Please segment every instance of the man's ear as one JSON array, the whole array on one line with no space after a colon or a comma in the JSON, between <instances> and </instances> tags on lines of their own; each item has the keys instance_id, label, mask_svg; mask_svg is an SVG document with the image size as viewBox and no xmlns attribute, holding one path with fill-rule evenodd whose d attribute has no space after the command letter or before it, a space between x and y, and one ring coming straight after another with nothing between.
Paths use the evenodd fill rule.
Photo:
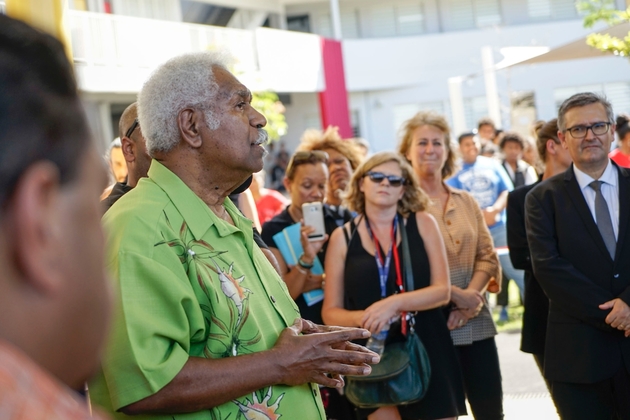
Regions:
<instances>
[{"instance_id":1,"label":"man's ear","mask_svg":"<svg viewBox=\"0 0 630 420\"><path fill-rule=\"evenodd\" d=\"M566 138L565 133L559 130L557 133L558 139L560 140L561 144L564 149L568 149L568 145L566 143Z\"/></svg>"},{"instance_id":2,"label":"man's ear","mask_svg":"<svg viewBox=\"0 0 630 420\"><path fill-rule=\"evenodd\" d=\"M126 162L130 163L135 162L136 158L135 155L136 151L135 144L130 138L124 136L120 139L121 141L121 149L123 153Z\"/></svg>"},{"instance_id":3,"label":"man's ear","mask_svg":"<svg viewBox=\"0 0 630 420\"><path fill-rule=\"evenodd\" d=\"M184 108L178 115L177 121L181 137L188 145L194 148L198 148L202 146L201 129L202 124L206 122L202 121L203 115L201 111L191 108Z\"/></svg>"},{"instance_id":4,"label":"man's ear","mask_svg":"<svg viewBox=\"0 0 630 420\"><path fill-rule=\"evenodd\" d=\"M11 246L16 269L20 275L29 285L40 293L53 293L59 286L61 279L56 270L59 244L60 227L58 219L59 211L58 201L60 197L59 171L55 165L49 162L41 161L30 166L23 174L18 182L6 209L9 222L6 226L6 232L10 232L7 243Z\"/></svg>"}]
</instances>

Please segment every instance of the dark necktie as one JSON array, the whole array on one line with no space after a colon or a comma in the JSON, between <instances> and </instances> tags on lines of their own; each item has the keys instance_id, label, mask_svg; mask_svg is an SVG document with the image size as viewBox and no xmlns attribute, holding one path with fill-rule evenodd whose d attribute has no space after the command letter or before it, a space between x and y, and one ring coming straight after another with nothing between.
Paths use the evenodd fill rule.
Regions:
<instances>
[{"instance_id":1,"label":"dark necktie","mask_svg":"<svg viewBox=\"0 0 630 420\"><path fill-rule=\"evenodd\" d=\"M612 222L610 216L609 209L601 191L601 187L602 181L593 181L588 185L596 192L595 201L595 211L596 221L598 228L612 259L615 260L616 242Z\"/></svg>"},{"instance_id":2,"label":"dark necktie","mask_svg":"<svg viewBox=\"0 0 630 420\"><path fill-rule=\"evenodd\" d=\"M515 172L515 177L514 184L515 188L526 185L525 184L525 182L524 173L522 172L517 168L517 172Z\"/></svg>"}]
</instances>

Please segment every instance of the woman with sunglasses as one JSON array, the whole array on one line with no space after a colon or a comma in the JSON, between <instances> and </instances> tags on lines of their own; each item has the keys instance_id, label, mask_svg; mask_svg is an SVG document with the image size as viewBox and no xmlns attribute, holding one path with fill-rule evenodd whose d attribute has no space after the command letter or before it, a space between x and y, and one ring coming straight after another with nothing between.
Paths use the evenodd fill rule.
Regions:
<instances>
[{"instance_id":1,"label":"woman with sunglasses","mask_svg":"<svg viewBox=\"0 0 630 420\"><path fill-rule=\"evenodd\" d=\"M490 311L485 301L484 293L491 278L501 279L500 266L490 233L477 202L469 193L446 186L443 180L451 175L455 168L455 158L450 142L450 132L448 124L444 117L434 112L420 112L405 123L399 151L411 164L420 181L420 187L431 197L427 211L435 217L446 246L451 282L451 303L448 314L448 324L461 366L466 394L475 419L503 419L501 375L494 337L497 333Z\"/></svg>"},{"instance_id":2,"label":"woman with sunglasses","mask_svg":"<svg viewBox=\"0 0 630 420\"><path fill-rule=\"evenodd\" d=\"M432 368L432 375L427 393L422 401L404 406L383 407L376 410L358 410L359 417L371 420L392 419L434 419L453 418L466 413L461 376L455 352L441 307L449 302L450 284L444 244L434 218L424 211L427 201L409 164L395 152L380 152L368 159L353 174L345 202L350 209L359 213L354 220L332 234L325 267L326 277L323 317L326 324L366 328L376 335L404 312L415 312L415 328L427 350ZM415 290L399 293L398 284L403 267L400 232L403 228L407 232ZM388 340L400 339L401 323L396 320L389 329Z\"/></svg>"}]
</instances>

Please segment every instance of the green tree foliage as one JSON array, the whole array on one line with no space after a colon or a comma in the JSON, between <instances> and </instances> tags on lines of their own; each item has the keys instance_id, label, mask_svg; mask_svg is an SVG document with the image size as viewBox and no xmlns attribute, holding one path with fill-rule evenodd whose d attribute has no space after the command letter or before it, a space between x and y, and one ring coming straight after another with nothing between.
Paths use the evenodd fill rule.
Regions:
<instances>
[{"instance_id":1,"label":"green tree foliage","mask_svg":"<svg viewBox=\"0 0 630 420\"><path fill-rule=\"evenodd\" d=\"M287 133L287 125L284 114L285 110L284 105L280 101L276 93L267 91L269 92L259 92L253 93L252 106L266 117L267 121L267 124L265 128L271 141L275 141Z\"/></svg>"},{"instance_id":2,"label":"green tree foliage","mask_svg":"<svg viewBox=\"0 0 630 420\"><path fill-rule=\"evenodd\" d=\"M614 0L590 0L577 3L578 10L585 15L584 20L584 28L591 28L596 23L601 21L611 26L626 22L630 22L630 7L625 10L619 10L615 8ZM614 37L607 34L602 34L598 33L592 34L587 37L587 44L602 51L612 53L619 56L630 57L630 30L627 35L623 38Z\"/></svg>"}]
</instances>

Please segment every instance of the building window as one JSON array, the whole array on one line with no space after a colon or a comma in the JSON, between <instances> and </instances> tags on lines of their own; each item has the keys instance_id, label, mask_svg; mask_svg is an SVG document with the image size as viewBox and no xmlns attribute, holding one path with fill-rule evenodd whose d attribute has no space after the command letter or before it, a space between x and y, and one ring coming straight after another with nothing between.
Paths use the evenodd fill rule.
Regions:
<instances>
[{"instance_id":1,"label":"building window","mask_svg":"<svg viewBox=\"0 0 630 420\"><path fill-rule=\"evenodd\" d=\"M605 95L611 104L615 115L622 113L630 113L630 82L615 82L613 83L598 84L569 87L554 89L554 100L557 110L563 102L571 96L577 93L584 92L593 92Z\"/></svg>"},{"instance_id":2,"label":"building window","mask_svg":"<svg viewBox=\"0 0 630 420\"><path fill-rule=\"evenodd\" d=\"M291 31L304 32L311 32L310 23L310 19L308 15L302 15L298 16L287 16L287 29Z\"/></svg>"},{"instance_id":3,"label":"building window","mask_svg":"<svg viewBox=\"0 0 630 420\"><path fill-rule=\"evenodd\" d=\"M477 0L474 2L476 25L478 27L484 27L497 25L501 24L502 19L501 16L501 12L499 2L498 0Z\"/></svg>"},{"instance_id":4,"label":"building window","mask_svg":"<svg viewBox=\"0 0 630 420\"><path fill-rule=\"evenodd\" d=\"M425 32L425 28L423 8L422 2L416 1L410 2L391 3L384 5L379 5L366 8L362 8L357 10L364 28L366 37L381 37L404 36L421 34Z\"/></svg>"},{"instance_id":5,"label":"building window","mask_svg":"<svg viewBox=\"0 0 630 420\"><path fill-rule=\"evenodd\" d=\"M576 9L574 0L527 0L527 8L529 17L535 20L549 20L572 19L577 18L578 14Z\"/></svg>"},{"instance_id":6,"label":"building window","mask_svg":"<svg viewBox=\"0 0 630 420\"><path fill-rule=\"evenodd\" d=\"M464 109L466 125L470 130L477 128L477 124L479 120L485 117L488 117L488 111L487 100L485 96L477 96L479 97L465 98L464 101Z\"/></svg>"},{"instance_id":7,"label":"building window","mask_svg":"<svg viewBox=\"0 0 630 420\"><path fill-rule=\"evenodd\" d=\"M413 35L420 34L425 32L424 16L422 4L420 3L407 3L405 4L400 4L396 6L396 12L398 35Z\"/></svg>"},{"instance_id":8,"label":"building window","mask_svg":"<svg viewBox=\"0 0 630 420\"><path fill-rule=\"evenodd\" d=\"M420 111L433 111L448 118L445 114L445 107L443 101L436 101L432 102L429 102L397 105L393 107L393 117L394 129L398 136L402 135L402 131L404 123Z\"/></svg>"}]
</instances>

